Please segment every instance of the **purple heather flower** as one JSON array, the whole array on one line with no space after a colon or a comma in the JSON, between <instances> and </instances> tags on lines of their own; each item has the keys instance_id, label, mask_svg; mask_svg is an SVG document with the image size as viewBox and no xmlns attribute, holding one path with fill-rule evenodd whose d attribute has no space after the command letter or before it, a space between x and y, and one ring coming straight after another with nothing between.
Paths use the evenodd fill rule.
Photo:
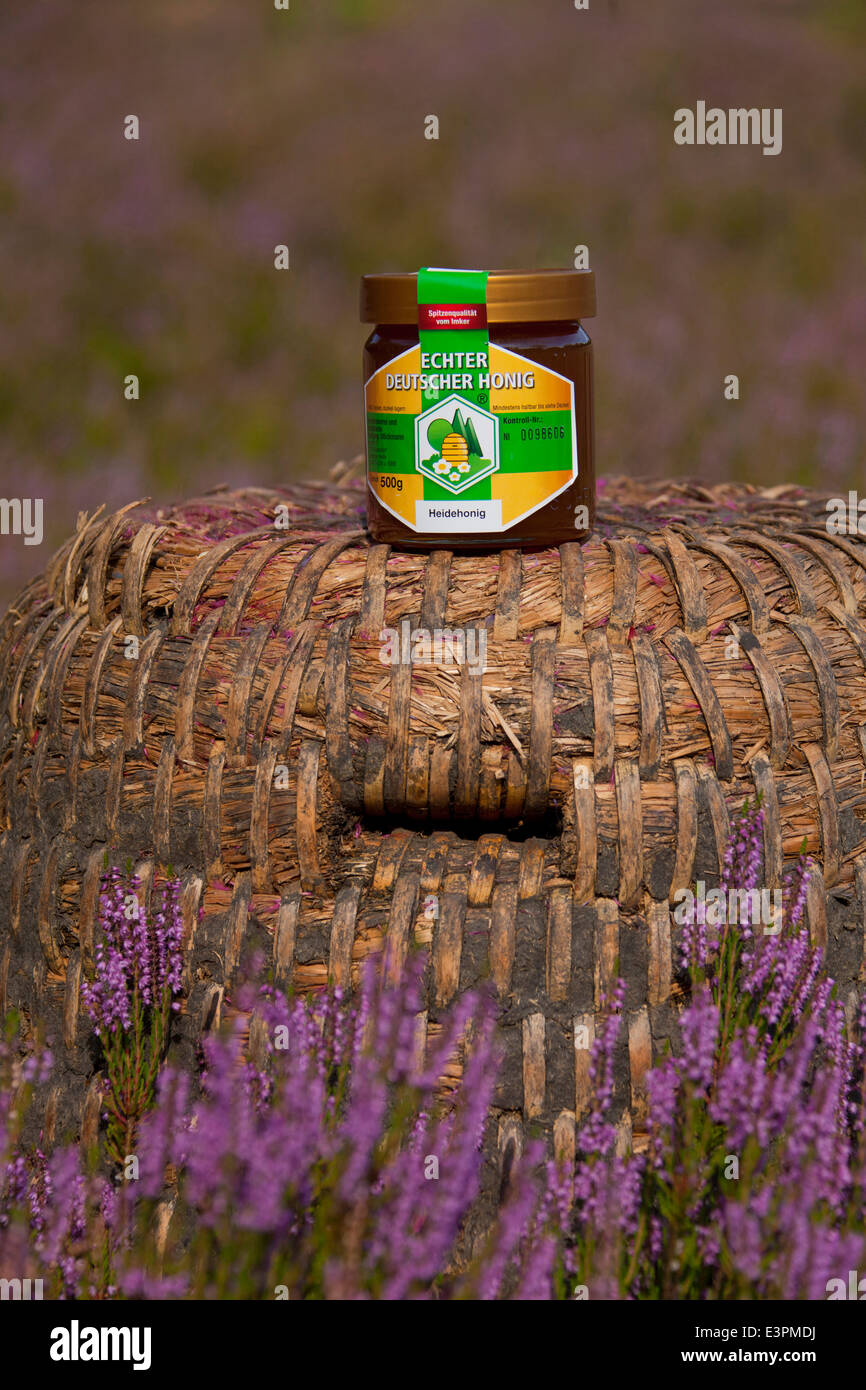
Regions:
<instances>
[{"instance_id":1,"label":"purple heather flower","mask_svg":"<svg viewBox=\"0 0 866 1390\"><path fill-rule=\"evenodd\" d=\"M709 989L696 986L691 1004L684 1012L681 1019L681 1028L683 1040L683 1055L681 1064L690 1082L697 1091L702 1091L709 1087L713 1071L719 1027L719 1009L713 1002Z\"/></svg>"},{"instance_id":2,"label":"purple heather flower","mask_svg":"<svg viewBox=\"0 0 866 1390\"><path fill-rule=\"evenodd\" d=\"M599 1022L590 1062L592 1105L577 1130L574 1166L543 1161L542 1147L530 1142L513 1168L505 1202L485 1239L475 1240L464 1271L454 1267L469 1212L480 1193L485 1135L499 1066L491 998L474 992L457 998L425 1058L417 1050L425 956L413 954L398 984L390 984L381 958L365 967L357 1001L334 989L310 999L288 999L270 986L236 999L261 1014L269 1042L264 1065L254 1068L244 1056L242 1019L203 1044L205 1068L199 1089L187 1075L163 1069L154 1106L139 1123L140 1180L117 1190L87 1184L69 1150L27 1164L7 1138L9 1110L0 1108L1 1214L30 1205L33 1245L67 1297L94 1286L79 1254L90 1213L101 1208L119 1268L99 1278L132 1297L217 1297L239 1289L270 1297L274 1281L319 1297L399 1299L430 1296L437 1282L460 1297L548 1299L557 1281L588 1283L592 1299L628 1297L825 1298L828 1280L866 1266L866 1146L863 1142L865 1000L852 1036L803 920L809 864L801 858L785 880L782 932L766 936L750 911L734 931L712 932L696 912L689 951L693 980L674 1052L658 1059L646 1078L648 1142L624 1153L618 1144L613 1062L623 1023L625 985L619 980ZM152 917L128 908L122 877L114 872L103 889L104 942L89 996L95 1019L110 1039L145 996L153 1002L180 987L181 940L177 893L169 890ZM728 893L760 892L763 846L762 811L755 805L734 819L719 881ZM163 1194L168 1168L175 1170L182 1243L170 1240L158 1266L135 1232L152 1230L151 1204ZM440 1082L456 1056L462 1060L462 1082L448 1094ZM738 1178L727 1172L732 1155L742 1165ZM147 1221L130 1219L141 1202Z\"/></svg>"},{"instance_id":3,"label":"purple heather flower","mask_svg":"<svg viewBox=\"0 0 866 1390\"><path fill-rule=\"evenodd\" d=\"M158 908L150 919L139 899L140 882L135 874L127 879L118 868L113 867L104 875L99 910L104 937L96 946L94 980L82 983L82 997L97 1036L104 1037L132 1027L136 999L149 1006L159 1006L166 993L170 999L180 991L182 972L182 918L179 899L179 885L172 881L163 890Z\"/></svg>"},{"instance_id":4,"label":"purple heather flower","mask_svg":"<svg viewBox=\"0 0 866 1390\"><path fill-rule=\"evenodd\" d=\"M189 1278L184 1275L163 1275L151 1274L133 1266L123 1272L119 1281L119 1289L125 1298L130 1299L160 1300L183 1299L189 1292Z\"/></svg>"}]
</instances>

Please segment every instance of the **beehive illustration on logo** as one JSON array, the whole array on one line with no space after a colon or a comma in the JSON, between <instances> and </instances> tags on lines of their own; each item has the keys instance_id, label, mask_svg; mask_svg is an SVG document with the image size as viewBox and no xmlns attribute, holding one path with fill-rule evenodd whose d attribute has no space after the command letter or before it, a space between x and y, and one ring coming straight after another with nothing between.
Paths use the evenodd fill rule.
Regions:
<instances>
[{"instance_id":1,"label":"beehive illustration on logo","mask_svg":"<svg viewBox=\"0 0 866 1390\"><path fill-rule=\"evenodd\" d=\"M477 406L471 405L461 397L453 396L436 404L418 418L416 425L416 469L454 494L459 493L498 470L498 423L495 416Z\"/></svg>"},{"instance_id":2,"label":"beehive illustration on logo","mask_svg":"<svg viewBox=\"0 0 866 1390\"><path fill-rule=\"evenodd\" d=\"M445 437L441 447L442 460L456 467L463 463L468 463L469 453L467 440L460 434L453 432Z\"/></svg>"}]
</instances>

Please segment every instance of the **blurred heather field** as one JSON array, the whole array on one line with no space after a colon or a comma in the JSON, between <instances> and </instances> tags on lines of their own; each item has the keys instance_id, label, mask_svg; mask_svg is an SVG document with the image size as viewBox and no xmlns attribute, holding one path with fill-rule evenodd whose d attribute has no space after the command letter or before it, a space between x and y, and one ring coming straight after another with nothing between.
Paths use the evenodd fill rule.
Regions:
<instances>
[{"instance_id":1,"label":"blurred heather field","mask_svg":"<svg viewBox=\"0 0 866 1390\"><path fill-rule=\"evenodd\" d=\"M571 264L574 245L586 242L598 278L600 313L595 322L599 470L809 483L831 493L863 481L866 355L866 7L861 0L593 0L583 13L566 0L438 0L435 6L389 0L293 0L287 13L268 0L2 0L0 23L0 473L3 494L44 497L46 544L27 548L19 537L0 538L1 597L41 566L82 509L148 495L167 499L223 481L276 481L318 472L361 448L357 280L362 271L444 264L510 267ZM673 112L697 104L784 108L784 149L777 159L757 148L679 148L673 142ZM123 139L123 118L134 113L142 124L138 143ZM723 399L725 374L739 374L741 400ZM274 270L275 244L290 246L291 270ZM140 376L141 400L124 400L123 378ZM424 140L424 117L439 116L440 140Z\"/></svg>"}]
</instances>

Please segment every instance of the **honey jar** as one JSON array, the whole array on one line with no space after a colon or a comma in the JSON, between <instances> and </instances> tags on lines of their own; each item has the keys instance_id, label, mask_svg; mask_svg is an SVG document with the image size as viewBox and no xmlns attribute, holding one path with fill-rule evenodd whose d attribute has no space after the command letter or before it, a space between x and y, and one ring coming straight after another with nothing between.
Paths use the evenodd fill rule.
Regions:
<instances>
[{"instance_id":1,"label":"honey jar","mask_svg":"<svg viewBox=\"0 0 866 1390\"><path fill-rule=\"evenodd\" d=\"M469 550L543 546L584 539L592 529L595 499L592 344L582 322L596 310L594 274L589 270L482 271L423 268L416 273L366 274L361 282L361 320L375 326L364 347L368 525L374 540L413 547Z\"/></svg>"}]
</instances>

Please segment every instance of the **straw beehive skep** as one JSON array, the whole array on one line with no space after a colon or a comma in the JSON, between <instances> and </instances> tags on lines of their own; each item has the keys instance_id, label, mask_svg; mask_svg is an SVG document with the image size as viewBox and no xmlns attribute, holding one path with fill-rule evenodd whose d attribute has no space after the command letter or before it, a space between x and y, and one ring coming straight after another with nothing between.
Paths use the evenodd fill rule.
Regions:
<instances>
[{"instance_id":1,"label":"straw beehive skep","mask_svg":"<svg viewBox=\"0 0 866 1390\"><path fill-rule=\"evenodd\" d=\"M0 634L0 998L60 1040L57 1074L38 1115L49 1133L93 1127L99 1112L85 1022L78 1009L80 979L93 963L98 885L104 855L138 864L146 892L170 871L181 876L186 934L186 991L174 1045L191 1066L200 1030L214 1026L251 942L266 950L280 979L301 989L356 982L362 961L387 943L396 965L415 942L429 954L428 1006L418 1026L432 1036L455 994L488 978L499 996L505 1061L496 1107L502 1145L539 1122L566 1152L588 1098L585 1054L574 1049L575 1025L593 1020L618 971L629 986L616 1096L626 1132L643 1121L646 1069L676 1028L678 990L672 896L695 879L715 880L730 813L759 791L765 800L768 884L774 887L803 842L824 868L809 893L809 924L848 1003L862 983L866 868L866 544L827 533L822 499L800 490L611 481L601 494L597 533L583 546L488 555L398 553L370 543L362 527L363 493L346 468L333 484L216 492L169 510L140 505L88 519L5 615ZM383 664L381 631L483 632L485 663Z\"/></svg>"}]
</instances>

